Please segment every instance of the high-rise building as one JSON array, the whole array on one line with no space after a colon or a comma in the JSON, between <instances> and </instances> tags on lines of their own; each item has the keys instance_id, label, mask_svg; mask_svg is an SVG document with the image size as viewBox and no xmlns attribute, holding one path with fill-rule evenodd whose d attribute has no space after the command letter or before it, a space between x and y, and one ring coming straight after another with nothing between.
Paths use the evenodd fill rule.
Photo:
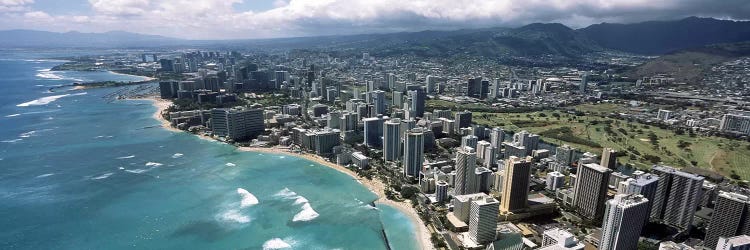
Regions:
<instances>
[{"instance_id":1,"label":"high-rise building","mask_svg":"<svg viewBox=\"0 0 750 250\"><path fill-rule=\"evenodd\" d=\"M401 120L397 118L384 122L383 143L383 156L385 161L394 161L398 160L401 156L401 134L400 130L401 124Z\"/></svg>"},{"instance_id":2,"label":"high-rise building","mask_svg":"<svg viewBox=\"0 0 750 250\"><path fill-rule=\"evenodd\" d=\"M460 129L463 128L471 127L472 121L472 113L468 111L465 111L461 112L456 112L455 115L455 131L460 133Z\"/></svg>"},{"instance_id":3,"label":"high-rise building","mask_svg":"<svg viewBox=\"0 0 750 250\"><path fill-rule=\"evenodd\" d=\"M265 129L262 109L255 109L234 108L230 109L211 109L211 127L214 135L224 137L236 141L251 139L256 137L262 133Z\"/></svg>"},{"instance_id":4,"label":"high-rise building","mask_svg":"<svg viewBox=\"0 0 750 250\"><path fill-rule=\"evenodd\" d=\"M384 122L389 117L384 117L380 114L378 117L366 118L362 120L364 124L364 144L369 147L374 148L379 148L382 146L383 126Z\"/></svg>"},{"instance_id":5,"label":"high-rise building","mask_svg":"<svg viewBox=\"0 0 750 250\"><path fill-rule=\"evenodd\" d=\"M577 240L573 234L569 232L559 228L555 228L544 231L540 250L580 250L584 249L584 245Z\"/></svg>"},{"instance_id":6,"label":"high-rise building","mask_svg":"<svg viewBox=\"0 0 750 250\"><path fill-rule=\"evenodd\" d=\"M314 137L315 149L317 155L325 156L333 154L333 147L340 145L340 130L321 130L314 133Z\"/></svg>"},{"instance_id":7,"label":"high-rise building","mask_svg":"<svg viewBox=\"0 0 750 250\"><path fill-rule=\"evenodd\" d=\"M551 172L547 174L546 182L546 186L547 190L555 191L556 190L563 187L565 183L565 175L559 172L554 171L556 172Z\"/></svg>"},{"instance_id":8,"label":"high-rise building","mask_svg":"<svg viewBox=\"0 0 750 250\"><path fill-rule=\"evenodd\" d=\"M426 93L431 94L436 92L436 86L438 81L438 77L430 75L429 74L426 78Z\"/></svg>"},{"instance_id":9,"label":"high-rise building","mask_svg":"<svg viewBox=\"0 0 750 250\"><path fill-rule=\"evenodd\" d=\"M471 201L471 207L469 219L469 237L478 244L486 244L495 241L497 224L498 214L499 202L493 198L490 197L482 199Z\"/></svg>"},{"instance_id":10,"label":"high-rise building","mask_svg":"<svg viewBox=\"0 0 750 250\"><path fill-rule=\"evenodd\" d=\"M742 236L728 237L720 237L715 250L750 250L750 236L746 235L740 235Z\"/></svg>"},{"instance_id":11,"label":"high-rise building","mask_svg":"<svg viewBox=\"0 0 750 250\"><path fill-rule=\"evenodd\" d=\"M407 132L404 143L404 149L403 162L404 174L408 177L419 178L421 169L423 164L424 154L424 146L425 134L423 128L416 128Z\"/></svg>"},{"instance_id":12,"label":"high-rise building","mask_svg":"<svg viewBox=\"0 0 750 250\"><path fill-rule=\"evenodd\" d=\"M496 162L498 153L498 148L491 146L486 146L484 152L483 166L487 168L491 168Z\"/></svg>"},{"instance_id":13,"label":"high-rise building","mask_svg":"<svg viewBox=\"0 0 750 250\"><path fill-rule=\"evenodd\" d=\"M476 145L477 157L480 162L483 162L485 158L485 152L487 148L491 147L491 145L489 142L482 140L483 141L478 141Z\"/></svg>"},{"instance_id":14,"label":"high-rise building","mask_svg":"<svg viewBox=\"0 0 750 250\"><path fill-rule=\"evenodd\" d=\"M584 73L582 76L580 85L579 86L579 91L582 93L587 93L588 77L588 73Z\"/></svg>"},{"instance_id":15,"label":"high-rise building","mask_svg":"<svg viewBox=\"0 0 750 250\"><path fill-rule=\"evenodd\" d=\"M645 220L648 216L648 200L641 195L625 194L618 194L611 200L607 201L599 246L599 249L606 250L624 250L637 249L639 237Z\"/></svg>"},{"instance_id":16,"label":"high-rise building","mask_svg":"<svg viewBox=\"0 0 750 250\"><path fill-rule=\"evenodd\" d=\"M563 145L556 148L556 152L555 159L557 162L566 166L571 166L573 162L575 162L576 149L566 144Z\"/></svg>"},{"instance_id":17,"label":"high-rise building","mask_svg":"<svg viewBox=\"0 0 750 250\"><path fill-rule=\"evenodd\" d=\"M503 142L505 149L504 158L507 159L511 157L512 156L519 157L523 157L527 156L526 153L527 151L525 147L517 144L515 143L505 142L504 144Z\"/></svg>"},{"instance_id":18,"label":"high-rise building","mask_svg":"<svg viewBox=\"0 0 750 250\"><path fill-rule=\"evenodd\" d=\"M376 115L380 114L381 115L385 115L386 113L386 101L385 92L380 90L376 90L369 93L371 93L371 101L373 105L373 113Z\"/></svg>"},{"instance_id":19,"label":"high-rise building","mask_svg":"<svg viewBox=\"0 0 750 250\"><path fill-rule=\"evenodd\" d=\"M500 148L505 139L505 133L503 129L499 127L496 127L492 129L490 137L490 142L494 148L495 147Z\"/></svg>"},{"instance_id":20,"label":"high-rise building","mask_svg":"<svg viewBox=\"0 0 750 250\"><path fill-rule=\"evenodd\" d=\"M436 184L436 199L438 203L441 203L447 201L448 197L447 191L448 192L449 185L447 182L443 181L438 181Z\"/></svg>"},{"instance_id":21,"label":"high-rise building","mask_svg":"<svg viewBox=\"0 0 750 250\"><path fill-rule=\"evenodd\" d=\"M608 187L608 181L611 170L594 163L590 163L579 166L574 187L574 205L582 216L593 221L599 220L604 212L604 204L606 199L606 195Z\"/></svg>"},{"instance_id":22,"label":"high-rise building","mask_svg":"<svg viewBox=\"0 0 750 250\"><path fill-rule=\"evenodd\" d=\"M682 231L688 231L690 227L696 209L701 200L701 189L704 181L704 177L680 171L668 166L654 166L652 174L659 176L659 180L656 194L654 198L651 213L651 220L661 222Z\"/></svg>"},{"instance_id":23,"label":"high-rise building","mask_svg":"<svg viewBox=\"0 0 750 250\"><path fill-rule=\"evenodd\" d=\"M514 143L521 146L525 147L526 151L525 155L523 156L527 156L531 155L532 151L538 149L539 137L538 135L529 133L529 132L524 130L520 132L513 135Z\"/></svg>"},{"instance_id":24,"label":"high-rise building","mask_svg":"<svg viewBox=\"0 0 750 250\"><path fill-rule=\"evenodd\" d=\"M160 93L160 97L163 99L169 99L176 98L179 90L179 86L178 82L174 81L161 81L159 84Z\"/></svg>"},{"instance_id":25,"label":"high-rise building","mask_svg":"<svg viewBox=\"0 0 750 250\"><path fill-rule=\"evenodd\" d=\"M505 163L503 186L501 197L502 204L501 211L505 213L519 211L528 208L528 196L531 171L531 159L529 158L524 159L512 156Z\"/></svg>"},{"instance_id":26,"label":"high-rise building","mask_svg":"<svg viewBox=\"0 0 750 250\"><path fill-rule=\"evenodd\" d=\"M422 89L418 89L414 90L411 90L407 92L410 101L409 106L409 111L413 113L415 117L422 117L424 116L425 108L425 103L426 95Z\"/></svg>"},{"instance_id":27,"label":"high-rise building","mask_svg":"<svg viewBox=\"0 0 750 250\"><path fill-rule=\"evenodd\" d=\"M658 186L659 177L655 175L651 174L644 174L642 175L638 175L634 178L630 178L626 180L619 183L618 188L618 194L637 194L642 196L650 201L647 206L649 215L644 222L644 224L647 224L650 217L652 206L653 208L653 201L655 198Z\"/></svg>"},{"instance_id":28,"label":"high-rise building","mask_svg":"<svg viewBox=\"0 0 750 250\"><path fill-rule=\"evenodd\" d=\"M720 130L724 132L730 132L746 134L750 134L750 117L745 113L740 114L725 114L722 118L720 125Z\"/></svg>"},{"instance_id":29,"label":"high-rise building","mask_svg":"<svg viewBox=\"0 0 750 250\"><path fill-rule=\"evenodd\" d=\"M603 151L601 158L601 166L614 170L618 169L617 168L617 153L618 152L613 149L609 148L604 148Z\"/></svg>"},{"instance_id":30,"label":"high-rise building","mask_svg":"<svg viewBox=\"0 0 750 250\"><path fill-rule=\"evenodd\" d=\"M712 217L707 229L704 242L704 246L713 249L720 249L716 247L720 237L728 238L739 235L745 235L750 234L750 198L741 194L720 191L717 197Z\"/></svg>"},{"instance_id":31,"label":"high-rise building","mask_svg":"<svg viewBox=\"0 0 750 250\"><path fill-rule=\"evenodd\" d=\"M477 149L478 138L476 136L472 135L469 135L462 137L461 143L461 147L470 147L476 149Z\"/></svg>"},{"instance_id":32,"label":"high-rise building","mask_svg":"<svg viewBox=\"0 0 750 250\"><path fill-rule=\"evenodd\" d=\"M454 194L459 195L470 194L471 188L466 188L471 185L468 183L469 179L469 175L475 173L476 165L476 156L474 148L468 147L462 147L457 150L456 156L456 173L454 189Z\"/></svg>"},{"instance_id":33,"label":"high-rise building","mask_svg":"<svg viewBox=\"0 0 750 250\"><path fill-rule=\"evenodd\" d=\"M475 77L477 78L472 78L468 79L466 90L467 94L466 93L467 96L477 98L481 98L482 81L482 77Z\"/></svg>"}]
</instances>

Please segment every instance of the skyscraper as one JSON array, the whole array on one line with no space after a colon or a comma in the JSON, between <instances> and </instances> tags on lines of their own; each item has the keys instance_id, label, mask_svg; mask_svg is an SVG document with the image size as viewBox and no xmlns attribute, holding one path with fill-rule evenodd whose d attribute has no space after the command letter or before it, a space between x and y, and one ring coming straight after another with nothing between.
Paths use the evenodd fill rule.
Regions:
<instances>
[{"instance_id":1,"label":"skyscraper","mask_svg":"<svg viewBox=\"0 0 750 250\"><path fill-rule=\"evenodd\" d=\"M574 187L574 205L582 216L589 220L595 221L600 219L603 213L606 196L608 181L611 170L594 163L590 163L579 166Z\"/></svg>"},{"instance_id":2,"label":"skyscraper","mask_svg":"<svg viewBox=\"0 0 750 250\"><path fill-rule=\"evenodd\" d=\"M576 153L576 149L566 144L563 145L556 148L556 153L555 158L557 162L569 167L575 160L574 158Z\"/></svg>"},{"instance_id":3,"label":"skyscraper","mask_svg":"<svg viewBox=\"0 0 750 250\"><path fill-rule=\"evenodd\" d=\"M475 173L476 165L476 156L474 148L468 147L461 147L456 154L456 173L454 191L455 194L458 195L470 194L470 189L472 188L467 188L469 179L468 176Z\"/></svg>"},{"instance_id":4,"label":"skyscraper","mask_svg":"<svg viewBox=\"0 0 750 250\"><path fill-rule=\"evenodd\" d=\"M470 147L476 149L477 149L478 138L476 136L472 135L469 135L462 137L461 143L461 147Z\"/></svg>"},{"instance_id":5,"label":"skyscraper","mask_svg":"<svg viewBox=\"0 0 750 250\"><path fill-rule=\"evenodd\" d=\"M463 128L471 127L472 121L472 113L468 111L465 111L461 112L456 112L455 115L455 131L460 133L460 129Z\"/></svg>"},{"instance_id":6,"label":"skyscraper","mask_svg":"<svg viewBox=\"0 0 750 250\"><path fill-rule=\"evenodd\" d=\"M617 158L616 160L617 155L617 151L611 148L604 148L603 151L601 159L601 166L614 170L618 169L617 168Z\"/></svg>"},{"instance_id":7,"label":"skyscraper","mask_svg":"<svg viewBox=\"0 0 750 250\"><path fill-rule=\"evenodd\" d=\"M750 206L750 198L740 194L720 191L717 197L712 217L707 229L704 242L704 246L712 249L716 248L720 237L728 238L739 235L750 234Z\"/></svg>"},{"instance_id":8,"label":"skyscraper","mask_svg":"<svg viewBox=\"0 0 750 250\"><path fill-rule=\"evenodd\" d=\"M630 178L626 180L619 183L618 194L637 194L642 196L650 201L647 206L649 215L644 222L644 224L647 224L650 217L651 211L656 194L658 186L659 177L655 175L651 174L644 174L635 177L637 178Z\"/></svg>"},{"instance_id":9,"label":"skyscraper","mask_svg":"<svg viewBox=\"0 0 750 250\"><path fill-rule=\"evenodd\" d=\"M384 122L383 143L383 155L384 161L395 161L399 159L401 155L401 134L400 130L401 124L401 120L397 118Z\"/></svg>"},{"instance_id":10,"label":"skyscraper","mask_svg":"<svg viewBox=\"0 0 750 250\"><path fill-rule=\"evenodd\" d=\"M408 177L419 178L423 162L424 157L424 132L422 128L416 128L407 132L405 137L403 162L404 174Z\"/></svg>"},{"instance_id":11,"label":"skyscraper","mask_svg":"<svg viewBox=\"0 0 750 250\"><path fill-rule=\"evenodd\" d=\"M470 97L477 98L481 98L482 82L482 78L480 77L475 77L477 78L472 78L468 79L466 89L467 93L466 95Z\"/></svg>"},{"instance_id":12,"label":"skyscraper","mask_svg":"<svg viewBox=\"0 0 750 250\"><path fill-rule=\"evenodd\" d=\"M668 166L654 166L651 172L659 177L659 181L651 212L651 220L661 222L665 224L676 228L682 231L688 231L690 227L696 209L701 200L700 194L704 179L704 177L680 171Z\"/></svg>"},{"instance_id":13,"label":"skyscraper","mask_svg":"<svg viewBox=\"0 0 750 250\"><path fill-rule=\"evenodd\" d=\"M546 182L546 186L547 190L555 191L559 188L563 187L565 183L565 175L559 172L554 171L556 172L551 172L547 174Z\"/></svg>"},{"instance_id":14,"label":"skyscraper","mask_svg":"<svg viewBox=\"0 0 750 250\"><path fill-rule=\"evenodd\" d=\"M385 115L386 113L386 101L385 92L380 90L376 90L369 93L371 93L371 101L373 105L373 110L372 112L376 115Z\"/></svg>"},{"instance_id":15,"label":"skyscraper","mask_svg":"<svg viewBox=\"0 0 750 250\"><path fill-rule=\"evenodd\" d=\"M505 163L503 186L501 197L502 205L501 210L503 213L514 212L528 208L528 195L531 172L531 158L524 159L512 156Z\"/></svg>"},{"instance_id":16,"label":"skyscraper","mask_svg":"<svg viewBox=\"0 0 750 250\"><path fill-rule=\"evenodd\" d=\"M505 133L503 129L499 127L496 127L492 129L490 137L490 142L494 148L495 147L500 148L505 139Z\"/></svg>"},{"instance_id":17,"label":"skyscraper","mask_svg":"<svg viewBox=\"0 0 750 250\"><path fill-rule=\"evenodd\" d=\"M366 118L362 120L364 124L364 144L369 147L374 148L380 148L382 145L383 125L387 117L383 117L382 115L378 115L378 117Z\"/></svg>"},{"instance_id":18,"label":"skyscraper","mask_svg":"<svg viewBox=\"0 0 750 250\"><path fill-rule=\"evenodd\" d=\"M409 110L413 113L415 117L422 117L424 116L425 108L425 102L426 96L423 90L421 89L417 89L415 90L411 90L407 92L410 101L409 106Z\"/></svg>"},{"instance_id":19,"label":"skyscraper","mask_svg":"<svg viewBox=\"0 0 750 250\"><path fill-rule=\"evenodd\" d=\"M638 241L645 220L648 216L647 206L649 201L641 195L623 194L618 194L613 199L606 202L606 207L602 229L602 234L599 245L599 249L606 250L626 250L637 249Z\"/></svg>"},{"instance_id":20,"label":"skyscraper","mask_svg":"<svg viewBox=\"0 0 750 250\"><path fill-rule=\"evenodd\" d=\"M449 184L447 182L443 181L438 181L436 184L436 199L438 203L441 203L447 201L448 197L447 193L448 191Z\"/></svg>"},{"instance_id":21,"label":"skyscraper","mask_svg":"<svg viewBox=\"0 0 750 250\"><path fill-rule=\"evenodd\" d=\"M236 141L252 139L261 134L265 130L263 115L263 110L257 109L231 108L233 109L211 109L211 127L214 135L224 137Z\"/></svg>"},{"instance_id":22,"label":"skyscraper","mask_svg":"<svg viewBox=\"0 0 750 250\"><path fill-rule=\"evenodd\" d=\"M531 155L532 151L538 149L539 137L538 135L529 133L529 132L524 130L520 132L513 135L514 143L521 146L525 147L526 151L525 156Z\"/></svg>"},{"instance_id":23,"label":"skyscraper","mask_svg":"<svg viewBox=\"0 0 750 250\"><path fill-rule=\"evenodd\" d=\"M471 206L469 220L469 237L477 243L482 244L493 242L495 240L497 224L499 202L493 198L489 197L486 198L472 201Z\"/></svg>"}]
</instances>

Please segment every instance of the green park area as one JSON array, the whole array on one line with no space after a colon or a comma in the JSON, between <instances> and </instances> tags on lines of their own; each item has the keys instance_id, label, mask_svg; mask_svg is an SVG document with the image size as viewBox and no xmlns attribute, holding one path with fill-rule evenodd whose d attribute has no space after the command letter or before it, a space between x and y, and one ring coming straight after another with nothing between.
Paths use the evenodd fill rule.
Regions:
<instances>
[{"instance_id":1,"label":"green park area","mask_svg":"<svg viewBox=\"0 0 750 250\"><path fill-rule=\"evenodd\" d=\"M714 172L733 179L750 180L750 142L696 134L691 131L677 131L644 124L606 117L606 114L624 108L616 104L592 104L575 106L567 110L514 113L474 112L473 119L474 123L493 127L497 126L515 132L526 130L540 135L543 141L557 145L568 144L584 152L588 151L600 155L605 146L619 151L618 161L622 164L628 164L640 169L649 169L653 164L660 163L681 168L693 167Z\"/></svg>"}]
</instances>

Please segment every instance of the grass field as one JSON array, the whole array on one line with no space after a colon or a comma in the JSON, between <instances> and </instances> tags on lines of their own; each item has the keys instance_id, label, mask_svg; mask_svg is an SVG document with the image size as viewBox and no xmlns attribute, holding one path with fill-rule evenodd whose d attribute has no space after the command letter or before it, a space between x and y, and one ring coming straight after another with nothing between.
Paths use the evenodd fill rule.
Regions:
<instances>
[{"instance_id":1,"label":"grass field","mask_svg":"<svg viewBox=\"0 0 750 250\"><path fill-rule=\"evenodd\" d=\"M473 119L475 123L490 126L497 126L516 132L523 130L539 134L543 140L555 144L568 144L584 151L589 151L600 155L603 147L609 147L623 153L617 160L622 164L629 164L642 169L650 168L652 164L658 162L677 167L686 167L693 166L714 171L728 177L735 174L744 180L750 180L750 143L724 138L685 134L677 134L673 131L647 125L591 115L578 116L561 111L543 111L526 113L475 113ZM576 106L576 110L604 114L623 108L616 104L601 104Z\"/></svg>"}]
</instances>

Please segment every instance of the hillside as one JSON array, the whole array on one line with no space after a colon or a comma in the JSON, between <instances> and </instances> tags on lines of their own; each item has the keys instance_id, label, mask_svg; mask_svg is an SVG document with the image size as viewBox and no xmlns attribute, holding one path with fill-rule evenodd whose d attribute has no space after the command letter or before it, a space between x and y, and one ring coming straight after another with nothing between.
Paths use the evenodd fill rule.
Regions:
<instances>
[{"instance_id":1,"label":"hillside","mask_svg":"<svg viewBox=\"0 0 750 250\"><path fill-rule=\"evenodd\" d=\"M619 24L605 23L592 25L578 30L601 46L610 49L640 54L658 55L685 49L720 43L733 43L745 41L750 41L750 22L744 21L719 20L711 18L690 17L681 20L669 21L653 21L630 24Z\"/></svg>"},{"instance_id":2,"label":"hillside","mask_svg":"<svg viewBox=\"0 0 750 250\"><path fill-rule=\"evenodd\" d=\"M739 57L750 56L750 42L739 42L741 43L722 44L718 44L682 50L659 57L633 69L626 73L629 77L637 79L646 76L652 76L658 74L668 74L675 77L676 82L696 83L703 79L704 74L713 66Z\"/></svg>"}]
</instances>

